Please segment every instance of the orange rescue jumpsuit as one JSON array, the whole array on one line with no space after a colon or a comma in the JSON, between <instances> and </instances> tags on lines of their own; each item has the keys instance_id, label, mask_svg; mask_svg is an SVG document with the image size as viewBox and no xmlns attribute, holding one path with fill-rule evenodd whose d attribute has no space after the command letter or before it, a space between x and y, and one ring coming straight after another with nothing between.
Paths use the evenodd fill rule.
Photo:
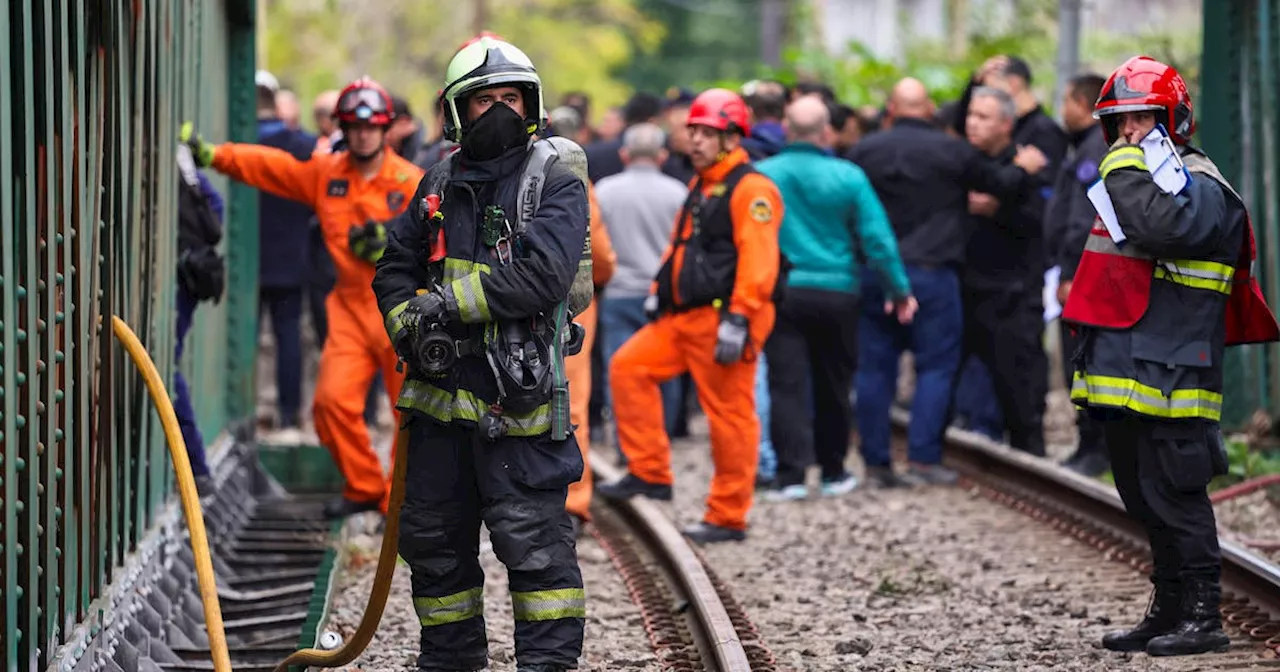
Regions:
<instances>
[{"instance_id":1,"label":"orange rescue jumpsuit","mask_svg":"<svg viewBox=\"0 0 1280 672\"><path fill-rule=\"evenodd\" d=\"M316 431L321 443L328 447L346 482L344 497L355 502L379 501L385 514L389 481L373 450L363 415L367 391L377 370L381 371L393 409L405 375L396 371L398 358L386 333L371 285L375 272L374 265L355 256L348 247L349 228L373 220L385 223L405 209L412 199L424 171L391 151L385 151L381 170L367 181L343 152L314 155L302 162L283 150L256 145L225 143L217 147L212 165L216 170L244 183L282 197L302 202L313 208L336 271L336 284L325 303L329 326L321 357L313 409Z\"/></svg>"},{"instance_id":2,"label":"orange rescue jumpsuit","mask_svg":"<svg viewBox=\"0 0 1280 672\"><path fill-rule=\"evenodd\" d=\"M778 232L783 214L782 198L776 186L764 175L753 173L745 175L728 198L737 255L736 279L727 310L747 318L749 338L742 360L725 366L713 360L721 309L711 305L663 315L633 335L613 357L609 373L619 440L632 474L648 483L672 485L670 442L665 431L659 384L689 371L709 424L714 471L704 522L736 530L745 529L754 489L760 428L755 409L754 388L757 356L772 329L776 313L772 300L779 264ZM738 148L701 173L704 198L738 165L749 161L746 151ZM675 293L680 296L679 279L685 248L681 247L673 260ZM691 235L692 218L687 216L676 225L673 240ZM662 263L671 257L673 248L669 246Z\"/></svg>"},{"instance_id":3,"label":"orange rescue jumpsuit","mask_svg":"<svg viewBox=\"0 0 1280 672\"><path fill-rule=\"evenodd\" d=\"M574 319L586 329L582 349L579 353L565 359L566 374L569 382L571 423L575 425L575 436L583 457L584 467L582 479L569 486L565 510L584 520L590 520L589 509L592 497L592 475L590 469L590 450L589 409L592 385L591 351L596 337L597 321L597 301L593 300L586 310ZM616 259L606 228L601 220L599 207L592 188L588 185L588 194L590 205L590 227L593 280L594 285L598 287L607 283L613 275Z\"/></svg>"}]
</instances>

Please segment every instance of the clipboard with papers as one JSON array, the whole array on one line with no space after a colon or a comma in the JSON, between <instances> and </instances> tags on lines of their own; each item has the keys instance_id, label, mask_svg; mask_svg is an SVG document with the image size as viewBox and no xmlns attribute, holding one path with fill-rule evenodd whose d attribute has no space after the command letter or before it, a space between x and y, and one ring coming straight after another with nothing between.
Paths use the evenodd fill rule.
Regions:
<instances>
[{"instance_id":1,"label":"clipboard with papers","mask_svg":"<svg viewBox=\"0 0 1280 672\"><path fill-rule=\"evenodd\" d=\"M1164 191L1171 194L1180 194L1186 187L1190 178L1189 174L1175 146L1162 124L1158 124L1138 145L1144 152L1145 162L1156 184ZM1111 237L1118 246L1123 244L1126 238L1118 222L1114 207L1103 181L1100 177L1087 191L1087 195Z\"/></svg>"}]
</instances>

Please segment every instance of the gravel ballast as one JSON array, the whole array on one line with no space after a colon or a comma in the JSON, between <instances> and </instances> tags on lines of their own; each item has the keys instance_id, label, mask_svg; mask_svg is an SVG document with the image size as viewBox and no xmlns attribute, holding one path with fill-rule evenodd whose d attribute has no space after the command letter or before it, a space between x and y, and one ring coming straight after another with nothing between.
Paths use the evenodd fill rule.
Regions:
<instances>
[{"instance_id":1,"label":"gravel ballast","mask_svg":"<svg viewBox=\"0 0 1280 672\"><path fill-rule=\"evenodd\" d=\"M650 647L639 610L631 600L626 587L605 552L589 534L578 540L578 553L588 599L588 614L584 652L579 670L641 670L655 672L661 670ZM420 628L412 606L409 567L398 560L391 594L378 631L365 653L346 669L370 671L415 670ZM372 584L381 536L359 532L373 521L366 513L365 520L348 522L349 537L344 544L345 561L335 581L328 622L321 629L334 631L346 638L354 632L363 613ZM485 612L492 671L497 672L515 670L512 614L505 569L494 555L486 535L482 536L481 557L486 576L485 593Z\"/></svg>"},{"instance_id":2,"label":"gravel ballast","mask_svg":"<svg viewBox=\"0 0 1280 672\"><path fill-rule=\"evenodd\" d=\"M1143 670L1214 669L1207 659L1154 659L1142 654L1116 654L1097 645L1104 632L1138 622L1147 604L1149 583L1130 567L1104 558L1099 551L967 489L935 487L908 491L859 489L845 496L784 503L757 502L751 514L748 541L709 546L704 551L761 632L783 670ZM710 474L704 422L698 419L694 437L675 446L676 498L671 510L682 525L700 519ZM1253 651L1240 641L1245 656Z\"/></svg>"}]
</instances>

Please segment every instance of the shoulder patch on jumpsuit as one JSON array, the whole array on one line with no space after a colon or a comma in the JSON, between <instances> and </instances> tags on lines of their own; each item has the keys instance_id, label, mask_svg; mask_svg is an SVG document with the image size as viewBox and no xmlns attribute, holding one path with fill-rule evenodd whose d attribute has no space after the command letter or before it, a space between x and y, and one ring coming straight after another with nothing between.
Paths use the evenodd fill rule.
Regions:
<instances>
[{"instance_id":1,"label":"shoulder patch on jumpsuit","mask_svg":"<svg viewBox=\"0 0 1280 672\"><path fill-rule=\"evenodd\" d=\"M772 207L766 198L762 197L758 197L751 202L749 207L749 211L751 218L758 222L763 223L770 221L773 215Z\"/></svg>"}]
</instances>

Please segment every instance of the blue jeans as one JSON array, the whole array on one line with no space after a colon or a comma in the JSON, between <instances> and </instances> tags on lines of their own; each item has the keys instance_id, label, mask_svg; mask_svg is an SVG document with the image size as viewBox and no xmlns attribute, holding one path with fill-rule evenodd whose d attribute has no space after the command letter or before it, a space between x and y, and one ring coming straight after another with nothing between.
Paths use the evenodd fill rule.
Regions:
<instances>
[{"instance_id":1,"label":"blue jeans","mask_svg":"<svg viewBox=\"0 0 1280 672\"><path fill-rule=\"evenodd\" d=\"M883 305L886 297L876 273L865 273L858 342L859 355L856 375L857 397L857 418L861 439L861 453L868 467L889 466L891 425L889 411L895 397L899 362L902 352L908 348L913 352L916 371L916 387L912 407L912 421L909 430L909 460L923 464L936 464L941 462L941 442L947 422L953 383L961 355L963 318L958 277L951 268L928 269L907 265L907 271L913 293L919 304L919 309L911 325L900 325L894 315L885 315Z\"/></svg>"},{"instance_id":2,"label":"blue jeans","mask_svg":"<svg viewBox=\"0 0 1280 672\"><path fill-rule=\"evenodd\" d=\"M177 313L174 382L174 408L194 475L201 476L209 474L202 435L198 427L187 382L178 368L184 348L184 340L192 325L196 301L179 287L177 294Z\"/></svg>"},{"instance_id":3,"label":"blue jeans","mask_svg":"<svg viewBox=\"0 0 1280 672\"><path fill-rule=\"evenodd\" d=\"M608 392L609 388L607 377L608 365L614 355L630 337L648 322L644 314L644 297L628 297L624 298L600 298L599 321L603 342L605 359L602 379L593 384ZM672 433L682 398L679 377L661 385L664 411L664 421L669 437ZM607 397L607 403L612 404L612 399ZM618 443L615 435L614 443L617 447Z\"/></svg>"},{"instance_id":4,"label":"blue jeans","mask_svg":"<svg viewBox=\"0 0 1280 672\"><path fill-rule=\"evenodd\" d=\"M953 399L953 417L964 419L964 426L969 430L980 433L996 441L1003 441L1005 430L1004 418L997 398L991 372L979 357L970 355L964 362L960 369Z\"/></svg>"},{"instance_id":5,"label":"blue jeans","mask_svg":"<svg viewBox=\"0 0 1280 672\"><path fill-rule=\"evenodd\" d=\"M762 351L758 356L757 370L755 385L755 405L760 424L760 437L757 480L771 480L776 477L777 463L777 457L770 435L770 418L771 400L769 390L767 360Z\"/></svg>"}]
</instances>

